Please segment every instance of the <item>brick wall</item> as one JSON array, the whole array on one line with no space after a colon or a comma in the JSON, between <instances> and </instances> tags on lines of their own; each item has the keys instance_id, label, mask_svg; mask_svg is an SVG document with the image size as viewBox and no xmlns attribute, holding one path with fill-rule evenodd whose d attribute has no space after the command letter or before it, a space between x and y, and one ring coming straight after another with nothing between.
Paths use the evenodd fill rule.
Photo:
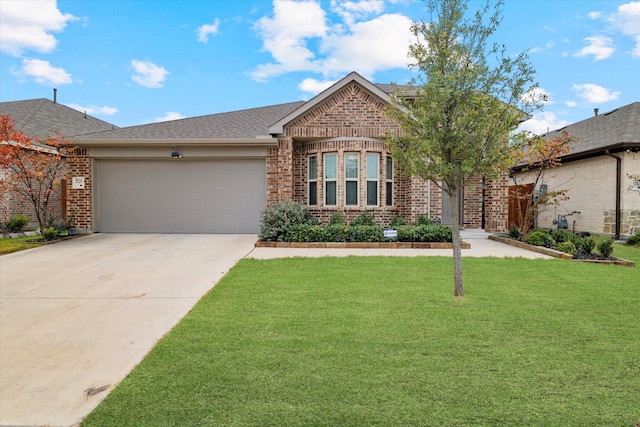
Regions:
<instances>
[{"instance_id":1,"label":"brick wall","mask_svg":"<svg viewBox=\"0 0 640 427\"><path fill-rule=\"evenodd\" d=\"M92 215L92 175L91 160L89 150L77 148L73 155L69 156L67 161L68 167L67 194L67 208L68 216L71 222L71 227L82 230L91 230L93 226ZM85 189L72 189L72 177L85 177Z\"/></svg>"}]
</instances>

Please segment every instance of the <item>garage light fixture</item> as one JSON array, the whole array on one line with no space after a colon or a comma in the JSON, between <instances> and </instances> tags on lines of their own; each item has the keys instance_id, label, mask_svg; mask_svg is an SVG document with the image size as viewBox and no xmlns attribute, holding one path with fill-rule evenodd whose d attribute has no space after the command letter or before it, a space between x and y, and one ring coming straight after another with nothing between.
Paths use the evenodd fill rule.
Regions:
<instances>
[{"instance_id":1,"label":"garage light fixture","mask_svg":"<svg viewBox=\"0 0 640 427\"><path fill-rule=\"evenodd\" d=\"M177 159L182 158L182 154L175 150L175 146L171 148L173 149L173 150L171 154L171 158L173 159Z\"/></svg>"}]
</instances>

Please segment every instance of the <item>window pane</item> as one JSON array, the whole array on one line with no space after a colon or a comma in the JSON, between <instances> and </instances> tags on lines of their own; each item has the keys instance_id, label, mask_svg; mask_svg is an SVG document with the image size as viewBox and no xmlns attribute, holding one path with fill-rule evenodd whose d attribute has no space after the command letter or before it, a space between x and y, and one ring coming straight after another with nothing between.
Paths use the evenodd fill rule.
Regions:
<instances>
[{"instance_id":1,"label":"window pane","mask_svg":"<svg viewBox=\"0 0 640 427\"><path fill-rule=\"evenodd\" d=\"M309 156L308 169L308 176L310 180L318 179L317 178L317 157L315 156L311 156L310 158Z\"/></svg>"},{"instance_id":2,"label":"window pane","mask_svg":"<svg viewBox=\"0 0 640 427\"><path fill-rule=\"evenodd\" d=\"M393 204L393 183L391 182L387 182L386 185L386 205L388 206L392 206Z\"/></svg>"},{"instance_id":3,"label":"window pane","mask_svg":"<svg viewBox=\"0 0 640 427\"><path fill-rule=\"evenodd\" d=\"M336 193L336 181L328 181L326 182L325 183L325 205L329 205L331 206L336 205L337 200Z\"/></svg>"},{"instance_id":4,"label":"window pane","mask_svg":"<svg viewBox=\"0 0 640 427\"><path fill-rule=\"evenodd\" d=\"M386 179L389 180L393 179L393 161L391 156L387 156L386 161Z\"/></svg>"},{"instance_id":5,"label":"window pane","mask_svg":"<svg viewBox=\"0 0 640 427\"><path fill-rule=\"evenodd\" d=\"M345 203L347 205L358 205L358 181L347 181L345 188L345 198L346 196Z\"/></svg>"},{"instance_id":6,"label":"window pane","mask_svg":"<svg viewBox=\"0 0 640 427\"><path fill-rule=\"evenodd\" d=\"M378 174L379 168L379 153L367 153L366 158L366 176L367 180L378 179L379 173Z\"/></svg>"},{"instance_id":7,"label":"window pane","mask_svg":"<svg viewBox=\"0 0 640 427\"><path fill-rule=\"evenodd\" d=\"M359 153L345 153L345 179L357 179L359 175L358 173L359 167Z\"/></svg>"},{"instance_id":8,"label":"window pane","mask_svg":"<svg viewBox=\"0 0 640 427\"><path fill-rule=\"evenodd\" d=\"M367 181L367 205L372 206L376 206L378 203L378 182L376 181Z\"/></svg>"},{"instance_id":9,"label":"window pane","mask_svg":"<svg viewBox=\"0 0 640 427\"><path fill-rule=\"evenodd\" d=\"M325 154L325 179L337 179L337 154L333 153L331 154Z\"/></svg>"},{"instance_id":10,"label":"window pane","mask_svg":"<svg viewBox=\"0 0 640 427\"><path fill-rule=\"evenodd\" d=\"M309 205L317 205L317 182L313 181L315 182L309 182Z\"/></svg>"}]
</instances>

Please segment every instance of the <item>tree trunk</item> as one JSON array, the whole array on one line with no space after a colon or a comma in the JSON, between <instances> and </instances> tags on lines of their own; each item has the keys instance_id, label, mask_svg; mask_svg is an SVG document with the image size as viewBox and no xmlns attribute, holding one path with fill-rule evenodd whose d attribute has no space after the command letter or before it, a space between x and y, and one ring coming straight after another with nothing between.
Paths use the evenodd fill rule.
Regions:
<instances>
[{"instance_id":1,"label":"tree trunk","mask_svg":"<svg viewBox=\"0 0 640 427\"><path fill-rule=\"evenodd\" d=\"M452 237L453 249L454 283L454 295L458 297L464 296L462 261L461 247L460 226L459 220L460 216L459 189L448 189L452 192L449 194L450 200Z\"/></svg>"}]
</instances>

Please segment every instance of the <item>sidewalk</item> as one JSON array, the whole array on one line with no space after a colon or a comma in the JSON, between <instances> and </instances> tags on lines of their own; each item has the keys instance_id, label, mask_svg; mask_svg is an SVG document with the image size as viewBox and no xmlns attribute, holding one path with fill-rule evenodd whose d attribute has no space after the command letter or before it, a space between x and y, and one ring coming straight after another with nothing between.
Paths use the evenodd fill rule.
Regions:
<instances>
[{"instance_id":1,"label":"sidewalk","mask_svg":"<svg viewBox=\"0 0 640 427\"><path fill-rule=\"evenodd\" d=\"M264 259L295 257L315 257L332 256L336 257L355 256L452 256L452 250L448 249L393 249L371 248L366 249L354 248L269 248L255 247L245 258ZM495 257L499 258L512 257L535 259L541 258L548 259L552 257L493 241L487 238L490 234L481 229L461 230L462 240L470 244L471 248L462 250L463 257Z\"/></svg>"}]
</instances>

